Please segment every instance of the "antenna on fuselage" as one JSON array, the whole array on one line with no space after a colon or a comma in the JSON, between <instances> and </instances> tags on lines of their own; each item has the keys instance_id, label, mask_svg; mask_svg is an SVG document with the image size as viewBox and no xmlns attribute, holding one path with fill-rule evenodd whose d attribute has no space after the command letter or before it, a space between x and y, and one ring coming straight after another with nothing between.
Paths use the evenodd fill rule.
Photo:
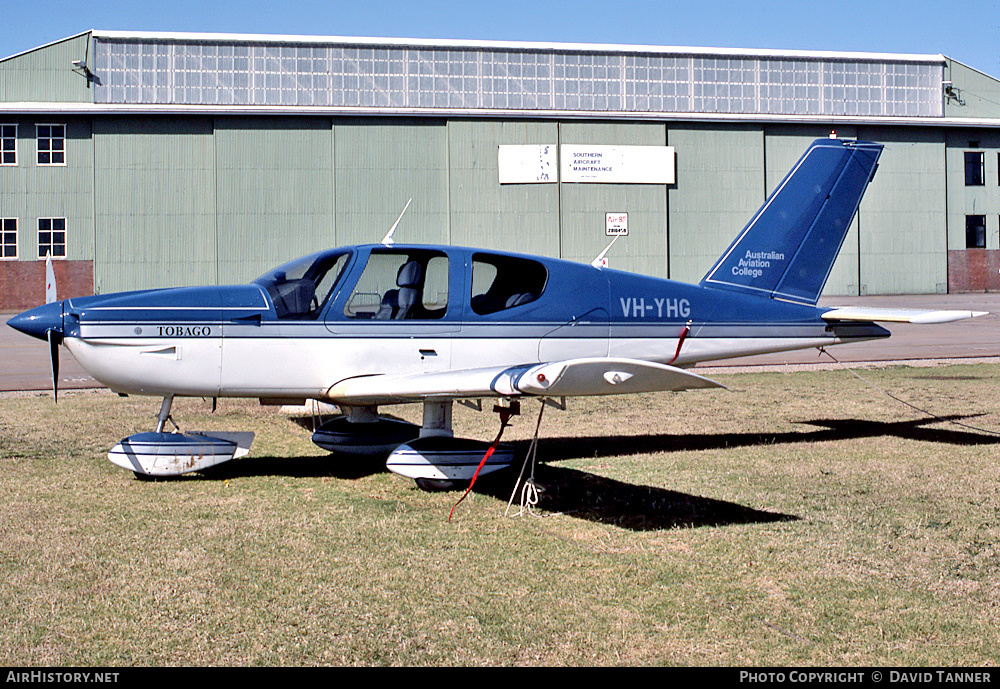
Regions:
<instances>
[{"instance_id":1,"label":"antenna on fuselage","mask_svg":"<svg viewBox=\"0 0 1000 689\"><path fill-rule=\"evenodd\" d=\"M381 243L386 246L391 246L394 244L393 235L398 225L406 211L412 200L410 197L399 216L395 222L391 227Z\"/></svg>"},{"instance_id":2,"label":"antenna on fuselage","mask_svg":"<svg viewBox=\"0 0 1000 689\"><path fill-rule=\"evenodd\" d=\"M616 234L615 236L605 249L591 262L591 265L597 268L603 268L608 266L608 262L606 258L606 255L619 237L624 236L620 234Z\"/></svg>"}]
</instances>

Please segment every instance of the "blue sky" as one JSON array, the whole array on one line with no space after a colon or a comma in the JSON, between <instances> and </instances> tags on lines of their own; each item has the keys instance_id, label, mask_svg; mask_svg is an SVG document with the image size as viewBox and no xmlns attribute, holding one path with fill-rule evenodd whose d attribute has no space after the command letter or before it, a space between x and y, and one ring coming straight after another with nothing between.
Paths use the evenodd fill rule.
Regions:
<instances>
[{"instance_id":1,"label":"blue sky","mask_svg":"<svg viewBox=\"0 0 1000 689\"><path fill-rule=\"evenodd\" d=\"M1000 79L1000 0L920 0L902 1L842 0L830 3L755 0L699 0L684 2L629 0L558 2L550 0L506 0L502 2L466 0L358 0L350 3L338 0L165 0L147 3L134 0L103 0L93 3L63 0L7 1L0 30L0 58L91 29L290 34L342 36L573 42L677 46L943 54Z\"/></svg>"}]
</instances>

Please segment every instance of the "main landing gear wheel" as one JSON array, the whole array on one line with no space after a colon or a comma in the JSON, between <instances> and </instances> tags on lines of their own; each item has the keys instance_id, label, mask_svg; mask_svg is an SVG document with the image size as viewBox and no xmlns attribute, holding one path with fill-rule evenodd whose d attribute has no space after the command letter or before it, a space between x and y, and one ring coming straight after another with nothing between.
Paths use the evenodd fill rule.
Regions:
<instances>
[{"instance_id":1,"label":"main landing gear wheel","mask_svg":"<svg viewBox=\"0 0 1000 689\"><path fill-rule=\"evenodd\" d=\"M445 479L416 478L415 482L418 488L426 492L446 492L450 491L461 490L468 486L469 480Z\"/></svg>"},{"instance_id":2,"label":"main landing gear wheel","mask_svg":"<svg viewBox=\"0 0 1000 689\"><path fill-rule=\"evenodd\" d=\"M176 479L178 475L158 475L148 474L138 471L133 470L132 472L136 480L153 483L160 482L164 482Z\"/></svg>"},{"instance_id":3,"label":"main landing gear wheel","mask_svg":"<svg viewBox=\"0 0 1000 689\"><path fill-rule=\"evenodd\" d=\"M415 480L419 489L426 491L445 491L467 489L476 478L505 468L513 462L514 447L499 444L500 436L492 444L474 440L455 438L452 433L452 401L426 401L424 405L424 417L419 437L395 448L385 462L390 471ZM503 425L516 407L513 403L511 407L495 408L505 414Z\"/></svg>"}]
</instances>

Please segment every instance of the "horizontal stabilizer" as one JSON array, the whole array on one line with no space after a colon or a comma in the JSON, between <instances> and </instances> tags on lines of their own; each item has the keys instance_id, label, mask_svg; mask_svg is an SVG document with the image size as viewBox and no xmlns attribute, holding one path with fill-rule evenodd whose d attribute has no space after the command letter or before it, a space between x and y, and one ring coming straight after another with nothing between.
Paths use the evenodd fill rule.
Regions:
<instances>
[{"instance_id":1,"label":"horizontal stabilizer","mask_svg":"<svg viewBox=\"0 0 1000 689\"><path fill-rule=\"evenodd\" d=\"M328 390L327 397L337 403L359 405L375 405L434 399L470 399L486 397L516 397L524 395L549 396L587 396L724 387L719 383L679 368L662 364L629 359L601 358L584 358L511 367L488 368L403 375L378 375L349 378L334 385Z\"/></svg>"},{"instance_id":2,"label":"horizontal stabilizer","mask_svg":"<svg viewBox=\"0 0 1000 689\"><path fill-rule=\"evenodd\" d=\"M972 318L988 314L986 311L945 310L932 310L897 308L858 307L837 307L822 314L823 320L832 321L878 322L893 322L917 324L937 324Z\"/></svg>"}]
</instances>

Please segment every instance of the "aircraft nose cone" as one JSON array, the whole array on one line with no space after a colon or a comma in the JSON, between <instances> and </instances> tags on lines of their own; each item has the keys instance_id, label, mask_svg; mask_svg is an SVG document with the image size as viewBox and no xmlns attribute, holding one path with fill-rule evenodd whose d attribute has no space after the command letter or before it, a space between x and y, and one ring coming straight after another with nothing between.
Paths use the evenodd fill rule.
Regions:
<instances>
[{"instance_id":1,"label":"aircraft nose cone","mask_svg":"<svg viewBox=\"0 0 1000 689\"><path fill-rule=\"evenodd\" d=\"M57 301L37 307L16 316L7 321L8 325L17 330L38 339L46 340L48 330L54 330L62 334L63 328L63 301Z\"/></svg>"}]
</instances>

